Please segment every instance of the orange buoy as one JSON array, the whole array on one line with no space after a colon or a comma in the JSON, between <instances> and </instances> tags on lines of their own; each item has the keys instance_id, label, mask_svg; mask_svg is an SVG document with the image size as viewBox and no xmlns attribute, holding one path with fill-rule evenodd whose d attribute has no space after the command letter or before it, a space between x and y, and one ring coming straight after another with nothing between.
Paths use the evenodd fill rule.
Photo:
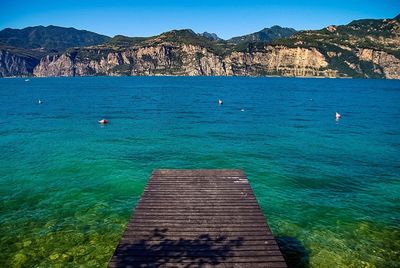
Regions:
<instances>
[{"instance_id":1,"label":"orange buoy","mask_svg":"<svg viewBox=\"0 0 400 268\"><path fill-rule=\"evenodd\" d=\"M101 124L103 124L103 125L108 123L108 120L104 119L97 121Z\"/></svg>"}]
</instances>

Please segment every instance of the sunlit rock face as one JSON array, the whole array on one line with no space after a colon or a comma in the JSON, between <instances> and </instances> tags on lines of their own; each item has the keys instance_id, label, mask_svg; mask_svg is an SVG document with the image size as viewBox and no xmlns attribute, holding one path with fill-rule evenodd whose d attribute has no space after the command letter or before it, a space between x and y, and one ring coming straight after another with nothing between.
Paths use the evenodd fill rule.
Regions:
<instances>
[{"instance_id":1,"label":"sunlit rock face","mask_svg":"<svg viewBox=\"0 0 400 268\"><path fill-rule=\"evenodd\" d=\"M253 52L233 52L224 56L217 55L200 46L188 45L174 46L170 44L164 44L153 47L132 48L117 52L110 52L96 59L84 58L79 58L70 53L60 55L44 57L34 71L35 76L80 76L103 75L177 75L200 76L229 76L233 75L248 76L272 75L293 76L311 76L336 77L336 72L328 68L328 63L325 58L317 49L291 48L280 46L267 46L263 51Z\"/></svg>"}]
</instances>

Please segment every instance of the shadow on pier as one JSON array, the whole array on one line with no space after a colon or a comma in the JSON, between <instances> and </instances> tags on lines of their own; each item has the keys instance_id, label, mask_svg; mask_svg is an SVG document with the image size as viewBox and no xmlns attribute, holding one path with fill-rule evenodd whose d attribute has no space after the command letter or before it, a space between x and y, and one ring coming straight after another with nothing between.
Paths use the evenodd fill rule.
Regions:
<instances>
[{"instance_id":1,"label":"shadow on pier","mask_svg":"<svg viewBox=\"0 0 400 268\"><path fill-rule=\"evenodd\" d=\"M244 239L241 237L234 239L229 239L225 236L212 237L208 234L201 234L195 239L186 239L182 238L176 239L169 239L167 235L168 228L160 229L156 228L151 235L139 240L135 240L135 244L121 242L117 249L114 261L108 265L111 267L158 267L164 264L186 264L189 266L194 264L199 267L205 264L212 265L216 265L220 263L233 255L232 251L237 248L241 247Z\"/></svg>"}]
</instances>

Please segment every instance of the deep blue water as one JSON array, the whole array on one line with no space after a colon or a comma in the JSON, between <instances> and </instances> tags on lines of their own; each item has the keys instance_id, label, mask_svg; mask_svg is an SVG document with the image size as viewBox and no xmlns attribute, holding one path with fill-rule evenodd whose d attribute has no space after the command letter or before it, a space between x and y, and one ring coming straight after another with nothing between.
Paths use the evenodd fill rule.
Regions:
<instances>
[{"instance_id":1,"label":"deep blue water","mask_svg":"<svg viewBox=\"0 0 400 268\"><path fill-rule=\"evenodd\" d=\"M312 267L400 267L400 81L381 80L208 77L88 77L84 78L34 78L27 82L22 79L0 79L0 266L45 266L68 263L89 266L106 266L152 170L156 168L241 168L246 173L274 234L290 248L303 252L299 256ZM111 122L102 127L96 122L104 117ZM343 115L339 121L334 120L336 111ZM219 97L225 102L221 107L217 103Z\"/></svg>"}]
</instances>

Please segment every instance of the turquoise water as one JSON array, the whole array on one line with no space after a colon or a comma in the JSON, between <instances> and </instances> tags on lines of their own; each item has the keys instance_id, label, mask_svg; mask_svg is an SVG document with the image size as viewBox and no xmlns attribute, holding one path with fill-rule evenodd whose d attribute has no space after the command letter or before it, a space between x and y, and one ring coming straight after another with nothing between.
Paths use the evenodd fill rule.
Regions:
<instances>
[{"instance_id":1,"label":"turquoise water","mask_svg":"<svg viewBox=\"0 0 400 268\"><path fill-rule=\"evenodd\" d=\"M91 77L85 78L35 78L26 83L23 79L0 79L0 267L63 266L67 265L106 266L152 170L156 168L239 168L245 171L273 231L300 264L316 267L400 267L400 81L318 79L185 77ZM101 126L96 122L103 117L111 121L107 126ZM335 111L342 113L342 119L335 121ZM216 105L219 98L224 99L224 106ZM38 99L45 101L39 106Z\"/></svg>"}]
</instances>

